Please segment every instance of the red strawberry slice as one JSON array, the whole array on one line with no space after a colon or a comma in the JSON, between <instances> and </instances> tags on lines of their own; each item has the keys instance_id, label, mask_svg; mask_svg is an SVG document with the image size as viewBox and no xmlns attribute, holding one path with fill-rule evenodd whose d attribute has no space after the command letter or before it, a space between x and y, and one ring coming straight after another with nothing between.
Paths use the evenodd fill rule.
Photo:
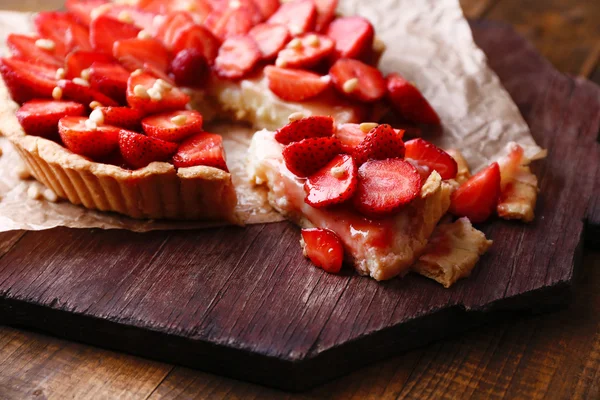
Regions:
<instances>
[{"instance_id":1,"label":"red strawberry slice","mask_svg":"<svg viewBox=\"0 0 600 400\"><path fill-rule=\"evenodd\" d=\"M128 80L127 91L127 102L132 108L139 109L142 113L146 115L154 113L184 109L190 100L188 96L176 87L160 90L161 84L157 83L158 79L147 73L132 74ZM160 92L160 96L151 97L150 93L156 94L156 90Z\"/></svg>"},{"instance_id":2,"label":"red strawberry slice","mask_svg":"<svg viewBox=\"0 0 600 400\"><path fill-rule=\"evenodd\" d=\"M361 129L359 124L346 123L338 127L337 131L335 132L335 136L340 140L342 148L342 152L349 154L353 154L356 148L365 138L368 132L365 132Z\"/></svg>"},{"instance_id":3,"label":"red strawberry slice","mask_svg":"<svg viewBox=\"0 0 600 400\"><path fill-rule=\"evenodd\" d=\"M89 26L91 22L91 15L93 10L108 3L108 0L66 0L65 4L65 8L71 13L78 22L84 25Z\"/></svg>"},{"instance_id":4,"label":"red strawberry slice","mask_svg":"<svg viewBox=\"0 0 600 400\"><path fill-rule=\"evenodd\" d=\"M104 124L119 127L124 129L137 131L140 130L141 122L143 116L141 112L138 110L127 107L100 107L98 108L104 116Z\"/></svg>"},{"instance_id":5,"label":"red strawberry slice","mask_svg":"<svg viewBox=\"0 0 600 400\"><path fill-rule=\"evenodd\" d=\"M275 138L278 142L286 145L292 142L296 142L304 139L318 137L329 137L333 135L334 131L334 121L332 117L328 116L312 116L293 121L276 131Z\"/></svg>"},{"instance_id":6,"label":"red strawberry slice","mask_svg":"<svg viewBox=\"0 0 600 400\"><path fill-rule=\"evenodd\" d=\"M120 105L116 101L100 92L89 87L77 84L70 80L58 80L57 86L62 89L62 98L75 101L88 106L91 102L96 101L105 106L116 106Z\"/></svg>"},{"instance_id":7,"label":"red strawberry slice","mask_svg":"<svg viewBox=\"0 0 600 400\"><path fill-rule=\"evenodd\" d=\"M206 19L204 24L214 35L222 40L232 37L246 34L253 26L261 21L262 17L259 11L254 8L248 6L248 4L243 4L238 7L229 7L211 12Z\"/></svg>"},{"instance_id":8,"label":"red strawberry slice","mask_svg":"<svg viewBox=\"0 0 600 400\"><path fill-rule=\"evenodd\" d=\"M198 88L204 86L210 76L210 67L203 53L195 48L190 48L179 51L171 63L170 69L177 85L194 88Z\"/></svg>"},{"instance_id":9,"label":"red strawberry slice","mask_svg":"<svg viewBox=\"0 0 600 400\"><path fill-rule=\"evenodd\" d=\"M68 116L61 119L58 124L59 133L63 143L66 148L77 154L94 159L107 156L117 148L119 135L119 128L107 125L99 125L96 129L92 129L85 125L86 117Z\"/></svg>"},{"instance_id":10,"label":"red strawberry slice","mask_svg":"<svg viewBox=\"0 0 600 400\"><path fill-rule=\"evenodd\" d=\"M341 146L339 140L333 137L321 137L317 138L310 138L288 144L282 152L285 164L289 171L300 177L307 177L315 173L335 157L341 150Z\"/></svg>"},{"instance_id":11,"label":"red strawberry slice","mask_svg":"<svg viewBox=\"0 0 600 400\"><path fill-rule=\"evenodd\" d=\"M366 161L358 170L359 182L353 201L356 209L363 214L372 218L384 217L393 214L403 206L409 203L419 195L421 187L421 178L415 167L406 161L396 158Z\"/></svg>"},{"instance_id":12,"label":"red strawberry slice","mask_svg":"<svg viewBox=\"0 0 600 400\"><path fill-rule=\"evenodd\" d=\"M171 142L179 142L192 135L202 132L203 119L201 114L196 111L184 110L153 115L142 120L142 126L144 131L148 136Z\"/></svg>"},{"instance_id":13,"label":"red strawberry slice","mask_svg":"<svg viewBox=\"0 0 600 400\"><path fill-rule=\"evenodd\" d=\"M119 64L113 62L109 63L105 63L95 62L90 68L90 78L89 80L91 88L104 94L122 104L126 104L126 96L127 84L130 73Z\"/></svg>"},{"instance_id":14,"label":"red strawberry slice","mask_svg":"<svg viewBox=\"0 0 600 400\"><path fill-rule=\"evenodd\" d=\"M495 211L498 203L501 191L500 187L501 177L499 164L495 162L473 176L465 182L452 194L451 199L450 212L455 215L461 217L465 216L475 223L480 223L486 221Z\"/></svg>"},{"instance_id":15,"label":"red strawberry slice","mask_svg":"<svg viewBox=\"0 0 600 400\"><path fill-rule=\"evenodd\" d=\"M92 21L90 25L90 41L93 48L97 51L112 55L115 42L122 40L136 38L140 30L141 29L132 24L120 21L108 15L102 15Z\"/></svg>"},{"instance_id":16,"label":"red strawberry slice","mask_svg":"<svg viewBox=\"0 0 600 400\"><path fill-rule=\"evenodd\" d=\"M304 229L301 232L305 254L315 266L329 273L338 274L341 270L344 258L344 251L343 246L338 236L333 232L329 230L316 228Z\"/></svg>"},{"instance_id":17,"label":"red strawberry slice","mask_svg":"<svg viewBox=\"0 0 600 400\"><path fill-rule=\"evenodd\" d=\"M310 33L298 37L288 44L288 46L279 52L276 61L276 65L280 67L307 69L314 66L329 56L334 51L334 42L326 36L318 34ZM298 43L296 39L300 41Z\"/></svg>"},{"instance_id":18,"label":"red strawberry slice","mask_svg":"<svg viewBox=\"0 0 600 400\"><path fill-rule=\"evenodd\" d=\"M189 25L186 29L180 30L175 38L172 50L175 54L187 49L194 48L201 52L209 63L212 64L216 58L221 44L218 38L217 38L207 29L199 25Z\"/></svg>"},{"instance_id":19,"label":"red strawberry slice","mask_svg":"<svg viewBox=\"0 0 600 400\"><path fill-rule=\"evenodd\" d=\"M34 22L36 29L40 36L52 40L56 45L55 54L64 56L69 52L75 49L84 50L92 50L89 39L89 31L86 27L78 23L72 15L64 12L40 12L34 18Z\"/></svg>"},{"instance_id":20,"label":"red strawberry slice","mask_svg":"<svg viewBox=\"0 0 600 400\"><path fill-rule=\"evenodd\" d=\"M287 26L287 27L292 35L299 35L308 32L313 31L315 27L317 15L317 11L315 5L312 0L296 0L298 1L289 2L282 4L279 8L267 21L270 24L281 24Z\"/></svg>"},{"instance_id":21,"label":"red strawberry slice","mask_svg":"<svg viewBox=\"0 0 600 400\"><path fill-rule=\"evenodd\" d=\"M335 19L329 26L327 30L327 35L335 41L334 59L345 58L349 58L362 59L366 57L373 47L374 31L373 27L369 21L362 17L355 16L353 17L343 17Z\"/></svg>"},{"instance_id":22,"label":"red strawberry slice","mask_svg":"<svg viewBox=\"0 0 600 400\"><path fill-rule=\"evenodd\" d=\"M314 0L316 7L317 13L316 26L315 30L318 32L325 32L331 22L335 16L335 12L338 5L338 0Z\"/></svg>"},{"instance_id":23,"label":"red strawberry slice","mask_svg":"<svg viewBox=\"0 0 600 400\"><path fill-rule=\"evenodd\" d=\"M113 50L113 56L127 69L131 71L143 68L145 63L151 64L159 70L165 72L169 68L170 57L169 53L162 43L154 39L144 39L134 38L117 41L114 45Z\"/></svg>"},{"instance_id":24,"label":"red strawberry slice","mask_svg":"<svg viewBox=\"0 0 600 400\"><path fill-rule=\"evenodd\" d=\"M134 6L131 6L109 3L94 10L94 17L96 18L103 15L111 17L118 20L123 20L123 22L130 23L148 32L154 32L154 18L156 14L140 9Z\"/></svg>"},{"instance_id":25,"label":"red strawberry slice","mask_svg":"<svg viewBox=\"0 0 600 400\"><path fill-rule=\"evenodd\" d=\"M164 141L159 139L149 137L141 134L126 130L121 130L118 134L118 145L121 153L126 163L134 168L142 168L153 162L167 161L177 150L178 144Z\"/></svg>"},{"instance_id":26,"label":"red strawberry slice","mask_svg":"<svg viewBox=\"0 0 600 400\"><path fill-rule=\"evenodd\" d=\"M317 96L327 90L330 85L331 79L327 76L323 77L314 73L302 70L281 68L272 66L265 66L264 72L268 79L268 86L271 91L280 98L286 101L291 101L300 102Z\"/></svg>"},{"instance_id":27,"label":"red strawberry slice","mask_svg":"<svg viewBox=\"0 0 600 400\"><path fill-rule=\"evenodd\" d=\"M74 102L43 100L31 100L23 105L15 114L25 132L29 135L39 136L54 139L58 138L58 123L60 119L66 116L83 116L85 112L85 106Z\"/></svg>"},{"instance_id":28,"label":"red strawberry slice","mask_svg":"<svg viewBox=\"0 0 600 400\"><path fill-rule=\"evenodd\" d=\"M182 168L196 166L207 166L217 168L229 172L226 163L224 150L221 135L203 132L193 135L182 142L173 158L173 163L176 168Z\"/></svg>"},{"instance_id":29,"label":"red strawberry slice","mask_svg":"<svg viewBox=\"0 0 600 400\"><path fill-rule=\"evenodd\" d=\"M35 98L51 98L53 90L57 82L55 78L56 72L56 68L53 66L37 64L10 58L0 58L0 73L10 92L12 98L15 102L22 103Z\"/></svg>"},{"instance_id":30,"label":"red strawberry slice","mask_svg":"<svg viewBox=\"0 0 600 400\"><path fill-rule=\"evenodd\" d=\"M430 172L433 170L437 171L444 180L449 179L455 179L457 172L457 164L453 157L438 147L431 143L420 138L410 140L405 143L406 151L405 158L414 160L419 164L428 167Z\"/></svg>"},{"instance_id":31,"label":"red strawberry slice","mask_svg":"<svg viewBox=\"0 0 600 400\"><path fill-rule=\"evenodd\" d=\"M412 122L418 123L438 125L441 123L438 115L418 89L412 84L396 73L393 73L387 76L387 96L397 111L401 113L403 117Z\"/></svg>"},{"instance_id":32,"label":"red strawberry slice","mask_svg":"<svg viewBox=\"0 0 600 400\"><path fill-rule=\"evenodd\" d=\"M171 76L168 75L167 72L160 69L153 64L151 63L146 63L148 62L144 63L141 69L145 72L157 78L159 78L172 85L176 84L175 83Z\"/></svg>"},{"instance_id":33,"label":"red strawberry slice","mask_svg":"<svg viewBox=\"0 0 600 400\"><path fill-rule=\"evenodd\" d=\"M337 155L326 165L314 174L309 177L305 183L304 188L306 195L305 202L310 205L317 208L321 208L336 204L340 204L350 199L353 195L356 189L358 181L358 171L357 166L352 156L348 155Z\"/></svg>"},{"instance_id":34,"label":"red strawberry slice","mask_svg":"<svg viewBox=\"0 0 600 400\"><path fill-rule=\"evenodd\" d=\"M262 56L257 45L251 38L243 36L227 38L219 50L218 56L215 61L215 69L217 74L221 77L231 79L240 79L253 69Z\"/></svg>"},{"instance_id":35,"label":"red strawberry slice","mask_svg":"<svg viewBox=\"0 0 600 400\"><path fill-rule=\"evenodd\" d=\"M195 25L195 22L192 16L189 12L181 11L177 11L168 13L156 31L155 38L161 41L168 50L173 50L177 36L183 31L190 27Z\"/></svg>"},{"instance_id":36,"label":"red strawberry slice","mask_svg":"<svg viewBox=\"0 0 600 400\"><path fill-rule=\"evenodd\" d=\"M11 34L7 37L6 42L13 56L22 60L27 60L35 63L39 63L56 66L57 68L63 65L62 60L55 56L55 50L46 50L36 45L38 38L16 34Z\"/></svg>"},{"instance_id":37,"label":"red strawberry slice","mask_svg":"<svg viewBox=\"0 0 600 400\"><path fill-rule=\"evenodd\" d=\"M68 54L65 60L66 68L67 68L66 75L67 78L72 79L81 76L82 71L91 67L95 63L113 63L114 59L110 55L103 53L91 51L85 51L77 50Z\"/></svg>"},{"instance_id":38,"label":"red strawberry slice","mask_svg":"<svg viewBox=\"0 0 600 400\"><path fill-rule=\"evenodd\" d=\"M291 38L288 29L283 25L278 25L263 23L256 26L250 30L249 35L257 44L264 60L271 60L276 57L280 50L282 50Z\"/></svg>"},{"instance_id":39,"label":"red strawberry slice","mask_svg":"<svg viewBox=\"0 0 600 400\"><path fill-rule=\"evenodd\" d=\"M364 102L373 102L382 98L386 93L386 82L379 70L360 61L351 59L344 58L338 60L331 68L329 72L334 86L339 92L350 98Z\"/></svg>"},{"instance_id":40,"label":"red strawberry slice","mask_svg":"<svg viewBox=\"0 0 600 400\"><path fill-rule=\"evenodd\" d=\"M252 0L252 1L260 12L262 16L263 20L266 20L274 14L280 6L280 0Z\"/></svg>"},{"instance_id":41,"label":"red strawberry slice","mask_svg":"<svg viewBox=\"0 0 600 400\"><path fill-rule=\"evenodd\" d=\"M355 149L353 155L358 165L361 165L370 159L381 160L391 158L403 158L405 154L405 147L401 138L391 126L386 124L382 124L374 128L366 135L364 139Z\"/></svg>"}]
</instances>

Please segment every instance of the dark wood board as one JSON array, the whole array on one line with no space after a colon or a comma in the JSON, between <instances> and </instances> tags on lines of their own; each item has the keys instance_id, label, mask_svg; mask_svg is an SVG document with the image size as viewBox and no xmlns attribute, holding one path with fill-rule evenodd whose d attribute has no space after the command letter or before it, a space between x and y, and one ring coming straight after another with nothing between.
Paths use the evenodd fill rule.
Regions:
<instances>
[{"instance_id":1,"label":"dark wood board","mask_svg":"<svg viewBox=\"0 0 600 400\"><path fill-rule=\"evenodd\" d=\"M586 222L596 229L600 224L598 130L600 126L600 89L591 83L559 74L515 33L504 25L474 24L475 36L529 123L538 142L550 150L548 159L533 166L542 188L536 220L532 225L499 221L482 228L496 242L469 279L448 290L419 276L381 283L352 275L330 276L310 266L300 253L297 229L288 223L242 228L223 228L194 232L159 232L144 234L116 231L56 229L44 232L19 232L0 234L0 322L42 330L56 335L287 389L302 390L360 366L469 327L504 309L538 310L567 302Z\"/></svg>"}]
</instances>

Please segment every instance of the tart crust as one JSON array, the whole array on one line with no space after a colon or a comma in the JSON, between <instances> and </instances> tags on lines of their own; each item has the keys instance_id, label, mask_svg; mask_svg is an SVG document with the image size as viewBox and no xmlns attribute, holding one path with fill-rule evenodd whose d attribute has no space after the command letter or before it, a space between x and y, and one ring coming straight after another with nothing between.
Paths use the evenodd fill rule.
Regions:
<instances>
[{"instance_id":1,"label":"tart crust","mask_svg":"<svg viewBox=\"0 0 600 400\"><path fill-rule=\"evenodd\" d=\"M15 116L18 106L11 99L0 77L0 133L7 137L26 164L35 179L54 191L58 197L66 199L74 204L101 211L113 211L133 218L224 220L237 224L241 221L234 211L237 199L230 174L219 169L203 166L175 169L173 165L165 162L154 162L143 168L133 171L128 170L112 165L95 162L73 153L55 142L44 138L26 135Z\"/></svg>"}]
</instances>

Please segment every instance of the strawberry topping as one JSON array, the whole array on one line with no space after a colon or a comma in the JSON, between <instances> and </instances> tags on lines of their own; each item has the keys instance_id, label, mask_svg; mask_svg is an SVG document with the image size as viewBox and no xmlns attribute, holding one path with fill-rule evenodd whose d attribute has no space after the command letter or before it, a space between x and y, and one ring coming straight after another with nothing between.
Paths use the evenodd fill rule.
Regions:
<instances>
[{"instance_id":1,"label":"strawberry topping","mask_svg":"<svg viewBox=\"0 0 600 400\"><path fill-rule=\"evenodd\" d=\"M164 81L158 79L147 73L132 74L128 80L127 91L127 102L133 108L138 109L147 115L153 113L184 109L190 98L178 88L166 86Z\"/></svg>"},{"instance_id":2,"label":"strawberry topping","mask_svg":"<svg viewBox=\"0 0 600 400\"><path fill-rule=\"evenodd\" d=\"M379 160L390 158L403 158L405 154L405 147L401 138L391 126L386 124L382 124L374 128L366 135L364 139L355 149L353 155L358 165L361 165L370 159Z\"/></svg>"},{"instance_id":3,"label":"strawberry topping","mask_svg":"<svg viewBox=\"0 0 600 400\"><path fill-rule=\"evenodd\" d=\"M140 30L139 28L129 23L122 22L109 16L103 15L91 21L90 30L90 41L94 50L111 55L113 54L113 46L116 41L136 38Z\"/></svg>"},{"instance_id":4,"label":"strawberry topping","mask_svg":"<svg viewBox=\"0 0 600 400\"><path fill-rule=\"evenodd\" d=\"M108 155L117 148L118 144L119 128L107 125L90 126L86 125L87 117L68 116L61 119L58 124L58 128L60 136L65 147L77 154L92 158L100 158Z\"/></svg>"},{"instance_id":5,"label":"strawberry topping","mask_svg":"<svg viewBox=\"0 0 600 400\"><path fill-rule=\"evenodd\" d=\"M62 65L60 58L56 57L54 49L44 49L36 45L38 38L16 34L10 34L6 40L8 46L13 56L22 60L27 60L35 63L39 63L61 67Z\"/></svg>"},{"instance_id":6,"label":"strawberry topping","mask_svg":"<svg viewBox=\"0 0 600 400\"><path fill-rule=\"evenodd\" d=\"M195 49L203 54L207 61L212 65L218 54L218 51L221 43L209 30L199 25L192 25L184 29L179 31L175 39L172 49L173 53L178 53L187 49Z\"/></svg>"},{"instance_id":7,"label":"strawberry topping","mask_svg":"<svg viewBox=\"0 0 600 400\"><path fill-rule=\"evenodd\" d=\"M276 131L275 138L278 142L286 145L292 142L296 142L304 139L318 137L329 137L333 135L334 131L334 121L332 117L328 116L312 116L293 121Z\"/></svg>"},{"instance_id":8,"label":"strawberry topping","mask_svg":"<svg viewBox=\"0 0 600 400\"><path fill-rule=\"evenodd\" d=\"M405 143L406 151L406 158L416 161L419 164L428 167L430 171L434 170L437 171L444 180L455 178L458 170L456 161L447 153L433 144L420 138L410 140Z\"/></svg>"},{"instance_id":9,"label":"strawberry topping","mask_svg":"<svg viewBox=\"0 0 600 400\"><path fill-rule=\"evenodd\" d=\"M99 109L102 113L104 117L104 124L118 127L129 130L139 130L141 125L142 113L138 110L127 107L99 107Z\"/></svg>"},{"instance_id":10,"label":"strawberry topping","mask_svg":"<svg viewBox=\"0 0 600 400\"><path fill-rule=\"evenodd\" d=\"M335 12L338 5L338 0L314 0L316 7L317 13L316 26L315 30L318 32L325 32L331 22L335 16Z\"/></svg>"},{"instance_id":11,"label":"strawberry topping","mask_svg":"<svg viewBox=\"0 0 600 400\"><path fill-rule=\"evenodd\" d=\"M354 205L358 211L369 217L375 218L388 216L394 213L417 197L421 188L421 178L415 167L403 160L396 158L381 160L369 160L358 169L359 180L357 189L353 199Z\"/></svg>"},{"instance_id":12,"label":"strawberry topping","mask_svg":"<svg viewBox=\"0 0 600 400\"><path fill-rule=\"evenodd\" d=\"M2 58L0 61L0 73L10 92L12 99L19 103L23 103L29 100L37 98L51 98L53 90L56 85L56 68L53 66L38 64L32 64L29 62L8 58Z\"/></svg>"},{"instance_id":13,"label":"strawberry topping","mask_svg":"<svg viewBox=\"0 0 600 400\"><path fill-rule=\"evenodd\" d=\"M268 80L269 89L276 95L283 100L288 101L303 101L317 96L325 91L330 85L331 79L327 76L323 77L314 73L302 70L281 68L272 66L265 66L264 72Z\"/></svg>"},{"instance_id":14,"label":"strawberry topping","mask_svg":"<svg viewBox=\"0 0 600 400\"><path fill-rule=\"evenodd\" d=\"M339 92L350 98L364 102L373 102L382 98L386 93L386 84L381 72L377 69L357 60L344 58L338 60L331 68L329 72L334 86Z\"/></svg>"},{"instance_id":15,"label":"strawberry topping","mask_svg":"<svg viewBox=\"0 0 600 400\"><path fill-rule=\"evenodd\" d=\"M95 63L113 63L114 59L108 54L104 53L89 51L83 51L77 50L68 54L65 60L66 68L66 78L71 79L80 77L83 70L90 68Z\"/></svg>"},{"instance_id":16,"label":"strawberry topping","mask_svg":"<svg viewBox=\"0 0 600 400\"><path fill-rule=\"evenodd\" d=\"M130 73L119 64L113 62L111 63L103 63L95 62L90 68L90 75L89 80L91 88L102 93L115 100L121 104L125 104L127 84Z\"/></svg>"},{"instance_id":17,"label":"strawberry topping","mask_svg":"<svg viewBox=\"0 0 600 400\"><path fill-rule=\"evenodd\" d=\"M315 173L333 159L334 156L340 153L341 147L338 139L331 137L320 137L316 138L310 138L289 144L283 150L283 156L285 164L289 171L300 177L307 177Z\"/></svg>"},{"instance_id":18,"label":"strawberry topping","mask_svg":"<svg viewBox=\"0 0 600 400\"><path fill-rule=\"evenodd\" d=\"M369 21L362 17L356 16L352 17L343 17L335 19L329 26L326 33L329 37L335 41L335 52L334 50L335 59L344 58L348 58L363 59L371 50L373 45L374 35L374 31L373 27Z\"/></svg>"},{"instance_id":19,"label":"strawberry topping","mask_svg":"<svg viewBox=\"0 0 600 400\"><path fill-rule=\"evenodd\" d=\"M399 74L393 73L387 76L387 96L396 109L403 117L412 122L418 123L438 125L441 123L438 115L418 89L412 84L403 78Z\"/></svg>"},{"instance_id":20,"label":"strawberry topping","mask_svg":"<svg viewBox=\"0 0 600 400\"><path fill-rule=\"evenodd\" d=\"M183 110L153 115L142 120L142 126L144 131L148 136L171 142L178 142L194 134L202 132L203 117L196 111Z\"/></svg>"},{"instance_id":21,"label":"strawberry topping","mask_svg":"<svg viewBox=\"0 0 600 400\"><path fill-rule=\"evenodd\" d=\"M52 40L55 45L55 54L65 57L64 56L69 52L76 49L85 50L92 50L89 39L89 32L87 27L79 24L72 15L62 12L39 12L34 18L34 22L36 29L40 36Z\"/></svg>"},{"instance_id":22,"label":"strawberry topping","mask_svg":"<svg viewBox=\"0 0 600 400\"><path fill-rule=\"evenodd\" d=\"M94 101L98 102L104 106L118 106L119 104L114 100L100 92L87 86L81 85L70 80L63 80L58 81L57 85L62 91L62 98L72 100L87 105Z\"/></svg>"},{"instance_id":23,"label":"strawberry topping","mask_svg":"<svg viewBox=\"0 0 600 400\"><path fill-rule=\"evenodd\" d=\"M74 16L75 20L84 25L89 26L91 22L91 15L93 10L108 3L108 0L66 0L65 4L65 8Z\"/></svg>"},{"instance_id":24,"label":"strawberry topping","mask_svg":"<svg viewBox=\"0 0 600 400\"><path fill-rule=\"evenodd\" d=\"M469 218L473 223L480 223L486 221L495 211L498 203L501 191L500 186L501 178L499 164L495 162L473 176L465 182L452 194L451 199L450 212L457 216Z\"/></svg>"},{"instance_id":25,"label":"strawberry topping","mask_svg":"<svg viewBox=\"0 0 600 400\"><path fill-rule=\"evenodd\" d=\"M308 32L313 31L315 27L317 15L316 7L312 0L296 0L298 1L289 2L282 4L279 8L267 21L270 24L281 24L286 26L292 35L299 35Z\"/></svg>"},{"instance_id":26,"label":"strawberry topping","mask_svg":"<svg viewBox=\"0 0 600 400\"><path fill-rule=\"evenodd\" d=\"M262 23L256 26L249 31L249 35L257 44L264 60L271 60L276 57L280 50L282 50L291 38L288 29L283 25Z\"/></svg>"},{"instance_id":27,"label":"strawberry topping","mask_svg":"<svg viewBox=\"0 0 600 400\"><path fill-rule=\"evenodd\" d=\"M207 60L202 51L195 48L190 48L179 51L171 63L170 69L177 85L182 86L198 88L203 86L207 81L210 76L210 69Z\"/></svg>"},{"instance_id":28,"label":"strawberry topping","mask_svg":"<svg viewBox=\"0 0 600 400\"><path fill-rule=\"evenodd\" d=\"M222 40L232 37L246 34L256 24L262 20L262 16L258 10L250 3L246 3L236 7L229 6L220 10L215 10L211 12L205 21L205 26L216 36Z\"/></svg>"},{"instance_id":29,"label":"strawberry topping","mask_svg":"<svg viewBox=\"0 0 600 400\"><path fill-rule=\"evenodd\" d=\"M342 267L344 256L344 250L341 242L338 236L332 231L324 229L312 228L314 229L303 229L301 233L304 245L304 252L314 265L330 273L336 274L340 272Z\"/></svg>"},{"instance_id":30,"label":"strawberry topping","mask_svg":"<svg viewBox=\"0 0 600 400\"><path fill-rule=\"evenodd\" d=\"M121 153L127 164L134 168L143 168L152 162L167 161L177 150L177 144L150 137L137 133L125 130L121 130L118 134L118 145Z\"/></svg>"},{"instance_id":31,"label":"strawberry topping","mask_svg":"<svg viewBox=\"0 0 600 400\"><path fill-rule=\"evenodd\" d=\"M251 0L255 5L261 14L264 21L265 20L272 16L277 10L280 6L279 0Z\"/></svg>"},{"instance_id":32,"label":"strawberry topping","mask_svg":"<svg viewBox=\"0 0 600 400\"><path fill-rule=\"evenodd\" d=\"M305 184L304 189L307 194L305 202L314 207L320 208L342 203L350 199L353 195L356 189L358 181L358 173L357 166L353 158L348 155L337 155L326 165L308 178Z\"/></svg>"},{"instance_id":33,"label":"strawberry topping","mask_svg":"<svg viewBox=\"0 0 600 400\"><path fill-rule=\"evenodd\" d=\"M335 133L335 137L339 138L342 148L342 153L353 154L355 149L363 140L366 136L368 132L365 132L361 129L359 124L346 123L346 124L340 125Z\"/></svg>"},{"instance_id":34,"label":"strawberry topping","mask_svg":"<svg viewBox=\"0 0 600 400\"><path fill-rule=\"evenodd\" d=\"M225 160L222 138L220 135L203 132L194 135L182 142L173 158L173 163L176 168L180 168L196 166L200 165L213 167L229 172Z\"/></svg>"},{"instance_id":35,"label":"strawberry topping","mask_svg":"<svg viewBox=\"0 0 600 400\"><path fill-rule=\"evenodd\" d=\"M113 52L113 56L127 69L131 71L144 68L144 64L149 64L161 71L166 72L169 66L170 61L170 57L169 53L159 40L151 39L145 39L133 38L118 41L114 43Z\"/></svg>"},{"instance_id":36,"label":"strawberry topping","mask_svg":"<svg viewBox=\"0 0 600 400\"><path fill-rule=\"evenodd\" d=\"M284 49L280 51L277 57L276 65L280 67L293 68L310 68L316 65L330 55L334 49L334 42L326 36L318 34L310 33L298 37L292 40Z\"/></svg>"},{"instance_id":37,"label":"strawberry topping","mask_svg":"<svg viewBox=\"0 0 600 400\"><path fill-rule=\"evenodd\" d=\"M240 79L253 69L261 57L260 51L254 40L248 37L240 36L226 39L219 50L218 56L215 61L215 70L220 77L232 79Z\"/></svg>"},{"instance_id":38,"label":"strawberry topping","mask_svg":"<svg viewBox=\"0 0 600 400\"><path fill-rule=\"evenodd\" d=\"M23 105L15 114L25 132L29 135L39 136L54 139L58 138L58 123L60 119L66 116L83 116L85 112L85 107L79 103L64 101L38 100L31 100Z\"/></svg>"},{"instance_id":39,"label":"strawberry topping","mask_svg":"<svg viewBox=\"0 0 600 400\"><path fill-rule=\"evenodd\" d=\"M168 50L172 51L175 45L177 38L190 27L195 26L195 21L190 13L183 11L168 12L163 21L157 29L156 31L155 38L161 41Z\"/></svg>"}]
</instances>

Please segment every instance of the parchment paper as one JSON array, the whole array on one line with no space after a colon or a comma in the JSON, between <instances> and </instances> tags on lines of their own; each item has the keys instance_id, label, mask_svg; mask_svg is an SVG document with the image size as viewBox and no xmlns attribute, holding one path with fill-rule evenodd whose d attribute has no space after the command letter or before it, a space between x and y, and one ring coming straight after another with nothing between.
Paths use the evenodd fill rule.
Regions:
<instances>
[{"instance_id":1,"label":"parchment paper","mask_svg":"<svg viewBox=\"0 0 600 400\"><path fill-rule=\"evenodd\" d=\"M540 152L516 106L493 71L488 67L484 53L475 45L469 26L462 13L458 0L341 0L340 11L344 14L357 14L367 18L375 25L377 34L388 46L380 65L384 72L397 71L416 83L441 116L445 133L435 142L443 148L460 148L472 169L476 170L502 155L507 143L514 141L522 145L530 159ZM62 226L78 228L127 229L134 231L145 231L161 229L187 229L214 226L199 222L140 221L110 213L93 211L65 202L53 203L28 199L26 193L29 185L38 183L18 179L15 172L20 161L6 139L0 137L0 144L4 154L0 159L0 232L15 229L39 230ZM225 133L224 139L228 160L240 202L239 211L245 214L247 223L261 223L278 221L283 219L266 204L264 191L250 187L245 176L245 152L253 131L244 127L227 125L212 128L218 132ZM29 14L0 12L0 41L3 47L9 32L32 32Z\"/></svg>"}]
</instances>

